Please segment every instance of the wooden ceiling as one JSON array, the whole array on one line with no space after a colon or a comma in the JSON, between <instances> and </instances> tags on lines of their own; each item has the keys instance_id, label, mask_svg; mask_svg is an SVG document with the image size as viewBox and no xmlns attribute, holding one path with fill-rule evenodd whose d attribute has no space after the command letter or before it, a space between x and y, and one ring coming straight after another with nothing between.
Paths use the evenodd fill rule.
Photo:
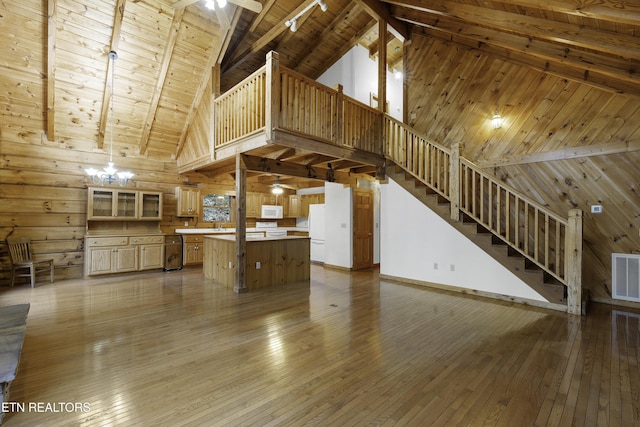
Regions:
<instances>
[{"instance_id":1,"label":"wooden ceiling","mask_svg":"<svg viewBox=\"0 0 640 427\"><path fill-rule=\"evenodd\" d=\"M550 74L592 85L607 91L640 97L637 71L640 59L640 4L621 1L609 2L518 0L497 1L451 0L328 0L325 13L316 4L298 19L298 31L292 33L284 23L311 4L312 0L260 0L261 8L250 10L237 4L250 5L251 0L231 0L223 9L209 10L202 0L97 0L85 3L78 0L52 0L48 2L5 0L2 7L24 18L23 23L3 22L7 49L4 60L12 72L2 82L12 114L21 116L21 127L33 120L33 129L41 128L40 117L44 109L46 117L45 139L85 151L114 150L116 156L167 159L175 158L179 145L184 140L205 90L210 87L211 69L218 62L221 67L221 90L226 90L262 65L269 50L279 51L281 64L315 78L358 43L368 48L372 56L377 55L377 18L382 17L389 21L388 63L393 69L402 66L402 37L410 37L410 31L468 46ZM45 79L46 107L29 104L30 95ZM109 114L112 70L114 74L114 114ZM114 65L107 57L110 50L119 53ZM495 151L490 158L497 159L503 154Z\"/></svg>"}]
</instances>

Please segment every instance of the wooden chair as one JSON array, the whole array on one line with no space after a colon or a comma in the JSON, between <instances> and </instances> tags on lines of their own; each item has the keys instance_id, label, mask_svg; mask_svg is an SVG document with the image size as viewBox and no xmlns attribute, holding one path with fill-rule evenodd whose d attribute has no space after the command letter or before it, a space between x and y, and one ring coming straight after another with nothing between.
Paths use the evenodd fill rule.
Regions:
<instances>
[{"instance_id":1,"label":"wooden chair","mask_svg":"<svg viewBox=\"0 0 640 427\"><path fill-rule=\"evenodd\" d=\"M50 282L53 283L54 279L54 259L33 260L30 245L30 239L26 237L9 237L7 240L10 255L12 276L11 279L11 286L14 286L15 277L30 277L31 283L31 287L35 286L36 273L46 272L50 272ZM30 272L17 274L17 270L28 270Z\"/></svg>"}]
</instances>

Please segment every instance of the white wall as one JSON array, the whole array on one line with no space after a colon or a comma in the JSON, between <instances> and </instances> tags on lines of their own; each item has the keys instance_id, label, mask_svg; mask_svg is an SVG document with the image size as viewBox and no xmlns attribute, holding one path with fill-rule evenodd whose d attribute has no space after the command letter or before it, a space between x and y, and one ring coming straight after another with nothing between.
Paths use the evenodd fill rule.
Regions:
<instances>
[{"instance_id":1,"label":"white wall","mask_svg":"<svg viewBox=\"0 0 640 427\"><path fill-rule=\"evenodd\" d=\"M347 268L351 268L353 263L352 220L353 216L352 207L352 188L345 188L342 184L332 183L325 183L325 213L326 217L325 230L325 264Z\"/></svg>"},{"instance_id":2,"label":"white wall","mask_svg":"<svg viewBox=\"0 0 640 427\"><path fill-rule=\"evenodd\" d=\"M445 221L391 179L389 183L381 186L381 240L380 273L385 275L494 293L541 301L546 300Z\"/></svg>"},{"instance_id":3,"label":"white wall","mask_svg":"<svg viewBox=\"0 0 640 427\"><path fill-rule=\"evenodd\" d=\"M377 60L369 59L368 50L358 45L353 48L317 79L318 82L330 87L340 84L342 85L344 94L370 106L370 93L377 94L378 88L378 77ZM392 73L387 70L387 99L389 103L389 114L398 120L402 121L403 93L402 80L396 79Z\"/></svg>"}]
</instances>

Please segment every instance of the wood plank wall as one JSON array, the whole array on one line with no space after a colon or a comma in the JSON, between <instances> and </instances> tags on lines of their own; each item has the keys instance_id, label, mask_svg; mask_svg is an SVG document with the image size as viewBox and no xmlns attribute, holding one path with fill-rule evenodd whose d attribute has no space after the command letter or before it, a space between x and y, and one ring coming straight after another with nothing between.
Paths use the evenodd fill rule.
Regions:
<instances>
[{"instance_id":1,"label":"wood plank wall","mask_svg":"<svg viewBox=\"0 0 640 427\"><path fill-rule=\"evenodd\" d=\"M640 253L640 197L637 192L640 179L640 143L640 122L633 119L640 108L638 100L562 79L533 69L493 57L462 45L415 34L408 48L409 89L407 118L417 130L437 142L447 146L458 142L462 144L462 155L483 167L484 172L490 173L564 217L570 209L578 208L584 211L584 285L595 299L611 302L611 253ZM496 111L505 119L501 129L491 128L491 119ZM602 204L603 214L590 214L591 204Z\"/></svg>"}]
</instances>

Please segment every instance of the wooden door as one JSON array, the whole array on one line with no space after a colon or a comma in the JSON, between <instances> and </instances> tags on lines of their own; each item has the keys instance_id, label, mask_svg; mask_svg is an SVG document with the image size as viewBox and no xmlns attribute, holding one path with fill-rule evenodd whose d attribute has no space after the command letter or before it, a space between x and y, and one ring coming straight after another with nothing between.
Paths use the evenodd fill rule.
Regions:
<instances>
[{"instance_id":1,"label":"wooden door","mask_svg":"<svg viewBox=\"0 0 640 427\"><path fill-rule=\"evenodd\" d=\"M354 221L353 230L354 234L353 253L353 269L356 270L369 268L373 266L373 196L373 192L369 190L354 190Z\"/></svg>"}]
</instances>

